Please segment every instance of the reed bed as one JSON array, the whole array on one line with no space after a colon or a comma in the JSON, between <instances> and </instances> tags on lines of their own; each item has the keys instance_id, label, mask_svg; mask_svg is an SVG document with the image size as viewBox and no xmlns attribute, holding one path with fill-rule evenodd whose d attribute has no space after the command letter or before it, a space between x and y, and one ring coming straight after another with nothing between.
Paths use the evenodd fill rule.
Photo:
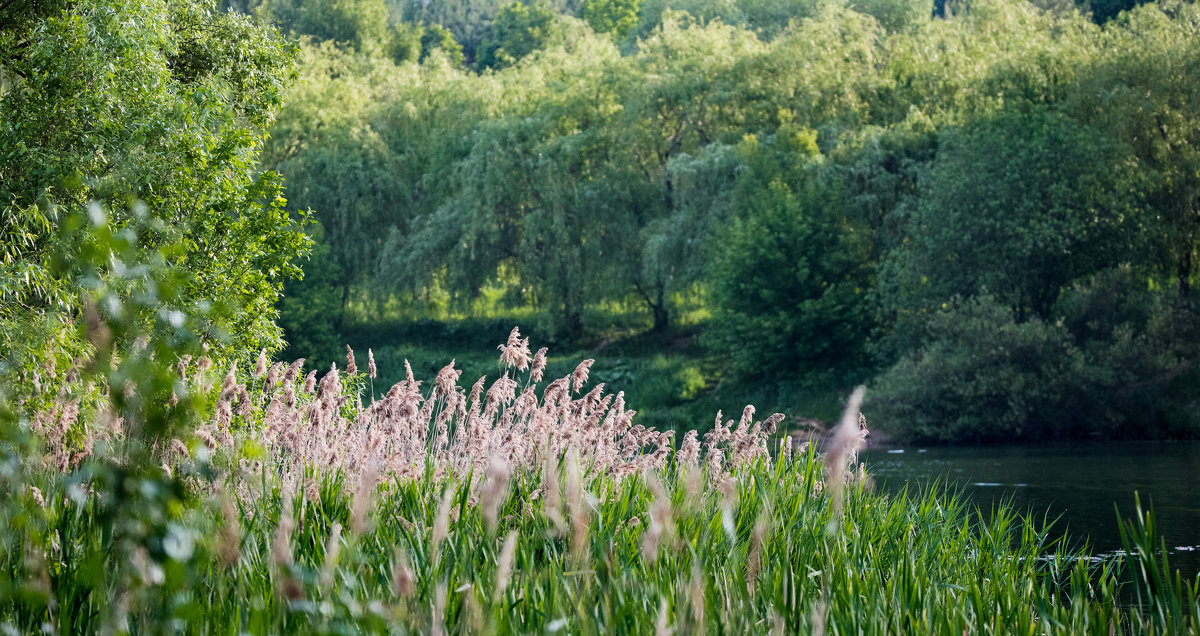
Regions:
<instances>
[{"instance_id":1,"label":"reed bed","mask_svg":"<svg viewBox=\"0 0 1200 636\"><path fill-rule=\"evenodd\" d=\"M386 391L374 388L374 354L363 371L349 350L346 368L317 375L261 357L247 374L216 372L207 359L177 361L177 393L215 396L214 405L191 434L160 438L150 444L153 467L139 473L118 453L127 424L61 400L28 419L42 441L0 465L6 529L0 542L0 622L9 631L63 633L425 633L884 634L1196 633L1200 620L1195 597L1200 584L1174 577L1155 543L1152 512L1124 525L1132 557L1124 563L1075 558L1032 521L1003 508L985 515L945 492L891 498L872 493L855 455L865 434L861 389L853 395L823 454L780 433L781 414L757 420L751 406L735 421L721 418L702 439L693 430L676 445L672 433L638 426L622 395L587 386L589 359L567 377L544 380L545 348L534 353L515 328L501 350L497 378L462 386L453 361L426 384L411 375ZM1121 603L1121 568L1136 574L1136 602Z\"/></svg>"}]
</instances>

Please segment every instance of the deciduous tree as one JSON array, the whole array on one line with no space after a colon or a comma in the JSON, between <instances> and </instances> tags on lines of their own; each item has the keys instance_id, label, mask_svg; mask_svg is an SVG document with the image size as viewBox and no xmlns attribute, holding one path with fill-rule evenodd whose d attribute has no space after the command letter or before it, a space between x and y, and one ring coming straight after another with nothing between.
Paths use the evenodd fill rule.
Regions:
<instances>
[{"instance_id":1,"label":"deciduous tree","mask_svg":"<svg viewBox=\"0 0 1200 636\"><path fill-rule=\"evenodd\" d=\"M204 328L211 345L227 353L280 345L273 305L284 279L300 274L295 260L307 247L284 208L281 178L258 168L258 152L288 83L295 77L294 53L273 31L242 15L212 12L211 5L184 0L119 2L85 0L52 6L14 20L9 8L0 20L0 207L4 228L0 244L0 348L9 354L34 356L78 317L78 294L54 263L57 254L69 261L74 246L55 244L51 230L63 217L95 200L110 210L114 228L136 228L138 242L163 253L191 277L179 302L225 307L225 312L211 312Z\"/></svg>"}]
</instances>

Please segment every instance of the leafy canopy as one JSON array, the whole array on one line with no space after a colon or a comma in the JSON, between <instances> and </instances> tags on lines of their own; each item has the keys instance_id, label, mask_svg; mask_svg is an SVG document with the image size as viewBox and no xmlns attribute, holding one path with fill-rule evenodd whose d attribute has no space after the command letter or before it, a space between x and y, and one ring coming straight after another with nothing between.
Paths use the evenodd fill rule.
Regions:
<instances>
[{"instance_id":1,"label":"leafy canopy","mask_svg":"<svg viewBox=\"0 0 1200 636\"><path fill-rule=\"evenodd\" d=\"M289 82L295 78L294 49L280 41L274 31L236 13L216 13L209 4L180 0L166 2L85 0L53 6L15 21L7 13L0 22L0 134L0 216L4 221L0 242L0 349L9 353L8 365L19 365L55 349L69 358L80 353L68 326L79 317L79 292L72 280L72 247L50 231L65 217L95 200L111 211L108 222L120 230L136 221L138 244L157 251L190 275L175 303L185 307L222 307L222 312L190 311L207 316L200 330L218 353L227 354L281 345L274 308L283 280L301 274L295 259L308 248L285 209L280 176L258 169L259 151ZM54 254L63 254L64 269L55 267Z\"/></svg>"}]
</instances>

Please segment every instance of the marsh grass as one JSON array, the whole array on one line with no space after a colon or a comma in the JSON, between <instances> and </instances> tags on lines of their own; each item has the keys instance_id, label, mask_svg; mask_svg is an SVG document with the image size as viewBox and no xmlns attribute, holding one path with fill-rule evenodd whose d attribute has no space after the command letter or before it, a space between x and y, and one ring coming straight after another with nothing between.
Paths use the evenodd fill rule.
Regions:
<instances>
[{"instance_id":1,"label":"marsh grass","mask_svg":"<svg viewBox=\"0 0 1200 636\"><path fill-rule=\"evenodd\" d=\"M1071 633L1195 633L1200 623L1196 583L1173 576L1156 538L1152 512L1121 525L1131 556L1123 563L1076 558L1040 524L1003 506L983 515L953 493L884 496L870 492L854 462L864 429L856 394L823 457L811 445L792 450L777 433L778 416L756 420L749 406L737 421L720 418L706 436L687 435L677 452L672 435L637 425L622 396L588 384L589 360L556 379L545 379L527 340L514 329L501 349L496 377L464 387L453 362L422 382L410 373L375 400L367 373L330 372L307 384L300 367L257 365L248 377L203 369L200 361L178 364L179 392L216 395L191 435L152 442L153 465L136 483L127 476L137 468L117 452L125 426L88 420L89 439L106 440L76 464L59 465L66 442L47 437L3 462L4 518L0 562L0 621L19 632L210 633L846 633L996 634ZM1135 603L1118 603L1122 567L1135 571Z\"/></svg>"}]
</instances>

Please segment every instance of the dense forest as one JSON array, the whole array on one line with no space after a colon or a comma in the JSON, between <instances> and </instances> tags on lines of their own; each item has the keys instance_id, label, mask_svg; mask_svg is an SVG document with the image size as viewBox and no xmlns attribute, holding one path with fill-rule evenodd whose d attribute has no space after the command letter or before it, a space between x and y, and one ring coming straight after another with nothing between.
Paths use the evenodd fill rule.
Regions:
<instances>
[{"instance_id":1,"label":"dense forest","mask_svg":"<svg viewBox=\"0 0 1200 636\"><path fill-rule=\"evenodd\" d=\"M684 429L707 426L705 413L750 401L829 420L850 388L865 381L879 427L898 437L948 441L1194 436L1200 428L1200 327L1194 298L1200 229L1200 12L1193 3L1072 3L773 0L611 0L561 1L229 0L215 10L170 8L174 31L144 19L139 34L177 43L178 51L149 63L123 38L67 21L34 37L22 31L59 9L56 2L18 2L6 10L1 198L4 218L0 372L28 376L33 361L52 353L68 364L89 346L72 326L84 307L70 282L84 275L65 213L92 205L137 245L151 245L179 272L179 303L203 319L202 340L220 359L249 361L263 348L327 366L343 357L346 343L384 349L385 378L398 380L403 356L434 372L449 351L496 342L515 323L566 352L609 349L618 364L597 366L597 376L636 395L656 425ZM247 36L279 28L283 41Z\"/></svg>"},{"instance_id":2,"label":"dense forest","mask_svg":"<svg viewBox=\"0 0 1200 636\"><path fill-rule=\"evenodd\" d=\"M1162 3L1136 7L981 1L938 5L902 0L855 2L601 0L556 3L317 1L240 6L301 40L301 75L264 148L264 164L287 177L289 210L314 210L316 252L281 306L292 354L335 360L350 328L389 320L516 313L555 342L589 342L620 314L651 333L695 326L700 353L720 369L703 384L777 385L780 403L801 393L837 393L865 380L875 389L869 405L884 427L904 436L936 440L1181 436L1197 431L1197 315L1193 307L1200 233L1200 14L1192 3Z\"/></svg>"}]
</instances>

